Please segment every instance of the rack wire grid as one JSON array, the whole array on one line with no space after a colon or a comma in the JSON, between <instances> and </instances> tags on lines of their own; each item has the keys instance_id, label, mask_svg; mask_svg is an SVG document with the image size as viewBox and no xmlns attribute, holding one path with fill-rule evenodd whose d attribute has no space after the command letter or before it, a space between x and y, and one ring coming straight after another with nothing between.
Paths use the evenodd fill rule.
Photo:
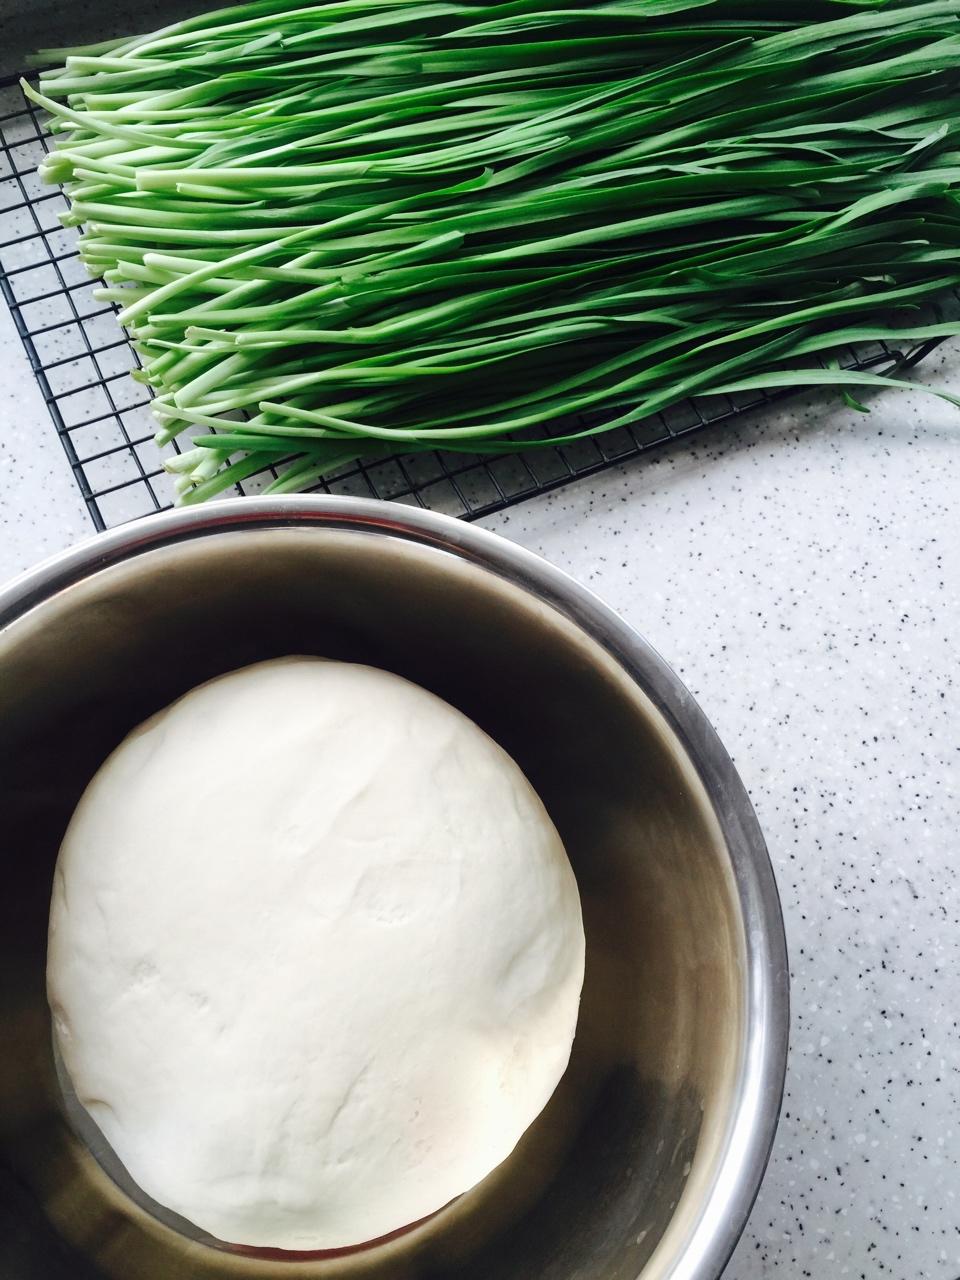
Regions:
<instances>
[{"instance_id":1,"label":"rack wire grid","mask_svg":"<svg viewBox=\"0 0 960 1280\"><path fill-rule=\"evenodd\" d=\"M62 228L58 216L68 205L61 190L42 185L36 170L50 142L41 116L24 95L17 79L0 80L0 291L10 310L71 469L98 531L173 505L173 483L162 467L163 452L156 447L149 391L129 375L141 363L116 320L117 308L94 299L96 285L78 258L76 228ZM347 466L314 487L314 491L398 500L469 519L482 517L731 419L778 396L760 392L736 397L699 397L636 424L572 444L493 458L437 452L403 455ZM841 366L853 368L903 368L919 361L936 342L900 352L878 343L837 353ZM239 493L259 493L275 475L269 469L236 487Z\"/></svg>"}]
</instances>

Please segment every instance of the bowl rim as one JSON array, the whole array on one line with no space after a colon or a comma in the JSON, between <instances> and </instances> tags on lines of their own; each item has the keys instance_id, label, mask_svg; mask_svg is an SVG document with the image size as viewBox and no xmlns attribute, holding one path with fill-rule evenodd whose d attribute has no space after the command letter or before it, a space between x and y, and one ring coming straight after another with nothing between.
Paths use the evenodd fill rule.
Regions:
<instances>
[{"instance_id":1,"label":"bowl rim","mask_svg":"<svg viewBox=\"0 0 960 1280\"><path fill-rule=\"evenodd\" d=\"M670 1280L718 1280L746 1225L770 1157L783 1098L789 1039L789 975L787 946L779 894L765 841L745 788L720 738L679 677L651 645L585 586L532 551L475 524L429 510L376 499L315 494L233 498L154 513L98 534L50 557L0 588L0 630L71 585L115 564L161 546L212 534L285 527L325 527L384 534L448 552L508 581L558 611L603 648L644 692L669 724L702 781L728 848L744 931L747 1014L741 1068L723 1152L705 1202L679 1256L670 1262L664 1274Z\"/></svg>"}]
</instances>

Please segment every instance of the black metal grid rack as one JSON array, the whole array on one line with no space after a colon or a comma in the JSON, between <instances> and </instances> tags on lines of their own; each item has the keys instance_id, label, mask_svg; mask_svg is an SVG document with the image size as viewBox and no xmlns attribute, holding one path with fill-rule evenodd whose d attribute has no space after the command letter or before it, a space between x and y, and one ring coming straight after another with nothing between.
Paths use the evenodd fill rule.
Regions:
<instances>
[{"instance_id":1,"label":"black metal grid rack","mask_svg":"<svg viewBox=\"0 0 960 1280\"><path fill-rule=\"evenodd\" d=\"M0 291L11 312L67 458L95 526L101 530L172 505L172 487L156 447L148 391L129 374L140 362L116 321L116 308L93 298L95 285L78 258L75 229L62 227L57 216L68 204L60 190L42 186L35 170L49 144L43 122L14 79L0 83ZM470 519L486 515L734 417L773 396L759 393L738 397L707 397L691 400L636 425L566 446L489 459L464 454L420 453L349 466L315 487L320 491L399 500ZM903 354L877 344L839 354L842 365L859 368L913 365L934 343ZM240 492L257 492L270 482L270 471L243 483Z\"/></svg>"}]
</instances>

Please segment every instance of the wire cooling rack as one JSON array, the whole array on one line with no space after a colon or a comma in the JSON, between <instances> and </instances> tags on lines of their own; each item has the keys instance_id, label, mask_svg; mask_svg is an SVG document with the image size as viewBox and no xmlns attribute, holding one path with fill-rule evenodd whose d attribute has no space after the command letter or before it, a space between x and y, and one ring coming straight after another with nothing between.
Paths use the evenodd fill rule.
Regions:
<instances>
[{"instance_id":1,"label":"wire cooling rack","mask_svg":"<svg viewBox=\"0 0 960 1280\"><path fill-rule=\"evenodd\" d=\"M11 312L70 466L97 530L172 506L172 483L161 467L162 455L152 440L155 429L148 390L130 376L140 361L116 322L116 307L95 301L95 285L78 258L76 229L61 227L58 216L68 205L60 190L42 185L35 170L50 143L41 117L25 98L17 80L0 81L0 291ZM489 514L734 417L775 397L762 392L741 396L696 398L640 423L570 445L493 458L435 452L406 455L349 466L315 487L318 491L398 500L470 519ZM935 343L903 353L879 344L838 353L841 365L857 368L898 368L917 362ZM259 492L273 477L269 470L237 486L241 493Z\"/></svg>"}]
</instances>

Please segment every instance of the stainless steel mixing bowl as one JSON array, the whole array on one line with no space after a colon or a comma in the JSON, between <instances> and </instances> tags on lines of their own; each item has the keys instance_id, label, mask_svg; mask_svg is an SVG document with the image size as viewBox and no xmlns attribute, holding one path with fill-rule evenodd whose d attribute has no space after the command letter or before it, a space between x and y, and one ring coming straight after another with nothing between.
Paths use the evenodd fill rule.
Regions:
<instances>
[{"instance_id":1,"label":"stainless steel mixing bowl","mask_svg":"<svg viewBox=\"0 0 960 1280\"><path fill-rule=\"evenodd\" d=\"M784 938L773 874L746 793L714 732L681 683L650 647L586 591L540 559L476 527L394 505L318 497L244 500L155 516L98 537L34 570L0 594L0 787L4 820L0 984L0 1276L5 1280L182 1280L186 1277L320 1277L341 1280L716 1280L741 1232L764 1170L782 1095L788 1020L788 984ZM506 747L538 789L563 837L581 886L588 946L581 1019L571 1065L553 1100L510 1159L484 1183L428 1223L397 1240L342 1258L249 1257L190 1239L150 1214L110 1179L66 1120L52 1057L44 975L47 912L56 852L72 807L104 757L136 723L204 679L261 658L307 652L372 663L408 676L464 710Z\"/></svg>"}]
</instances>

